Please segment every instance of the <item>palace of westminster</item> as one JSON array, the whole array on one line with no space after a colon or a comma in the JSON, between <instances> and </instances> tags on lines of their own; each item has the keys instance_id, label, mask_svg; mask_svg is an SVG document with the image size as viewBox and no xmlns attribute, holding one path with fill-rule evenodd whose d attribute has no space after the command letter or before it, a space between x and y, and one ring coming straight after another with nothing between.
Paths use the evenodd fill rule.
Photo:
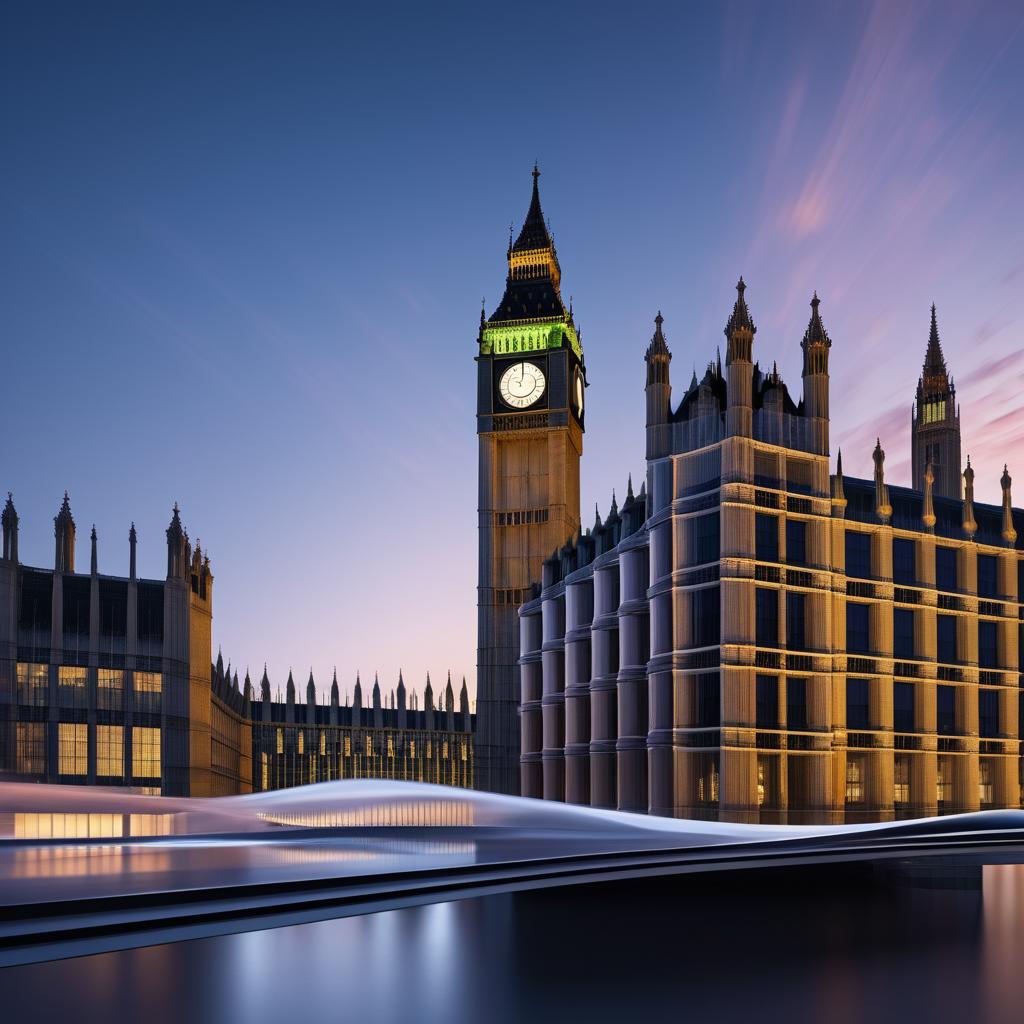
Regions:
<instances>
[{"instance_id":1,"label":"palace of westminster","mask_svg":"<svg viewBox=\"0 0 1024 1024\"><path fill-rule=\"evenodd\" d=\"M311 674L303 701L290 674L283 697L272 695L266 671L257 687L212 657L213 578L208 557L187 539L176 506L167 533L166 579L137 579L133 526L127 579L99 574L95 530L88 574L75 570L75 528L67 495L56 518L53 569L22 566L18 554L19 520L10 496L2 513L3 547L0 563L0 779L119 785L169 795L216 795L356 777L427 781L640 813L743 822L843 823L1021 806L1023 513L1011 506L1011 476L1003 468L1001 507L974 502L971 460L962 465L958 409L933 310L911 423L913 487L887 483L882 442L875 445L872 481L843 475L841 454L830 465L828 336L815 294L803 340L802 395L795 399L775 369L766 374L755 360L756 328L741 279L725 328L726 350L673 401L668 347L660 313L646 353L646 479L586 529L581 524L579 476L587 379L581 334L561 298L559 262L541 207L535 168L531 203L520 234L508 247L506 291L489 319L482 312L476 348L479 463L478 702L472 715L464 681L458 703L450 678L436 705L428 677L421 708L401 677L387 697L376 680L365 707L360 680L342 702L336 677L320 700Z\"/></svg>"}]
</instances>

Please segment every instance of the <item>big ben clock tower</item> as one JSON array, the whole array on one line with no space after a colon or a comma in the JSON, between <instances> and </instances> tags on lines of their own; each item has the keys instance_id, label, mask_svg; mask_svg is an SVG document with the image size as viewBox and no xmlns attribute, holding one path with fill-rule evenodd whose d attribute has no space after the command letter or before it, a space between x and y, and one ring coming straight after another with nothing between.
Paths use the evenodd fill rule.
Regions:
<instances>
[{"instance_id":1,"label":"big ben clock tower","mask_svg":"<svg viewBox=\"0 0 1024 1024\"><path fill-rule=\"evenodd\" d=\"M583 446L585 369L581 344L570 311L566 311L560 295L560 269L555 248L542 214L535 166L531 202L523 227L508 252L508 275L503 298L488 320L481 314L477 353L479 465L479 547L476 773L478 789L515 794L519 792L519 736L518 607L530 598L530 583L540 580L543 560L579 532L579 464Z\"/></svg>"}]
</instances>

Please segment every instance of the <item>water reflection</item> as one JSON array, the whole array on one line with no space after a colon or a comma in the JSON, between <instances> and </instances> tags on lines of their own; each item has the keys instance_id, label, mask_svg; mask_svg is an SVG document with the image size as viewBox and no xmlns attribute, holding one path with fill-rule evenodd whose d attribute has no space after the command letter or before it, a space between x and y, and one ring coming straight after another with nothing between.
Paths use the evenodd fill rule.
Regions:
<instances>
[{"instance_id":1,"label":"water reflection","mask_svg":"<svg viewBox=\"0 0 1024 1024\"><path fill-rule=\"evenodd\" d=\"M963 886L948 871L930 885L926 876L861 867L763 871L590 886L470 900L3 970L0 974L0 1002L10 1020L51 1019L67 1013L79 1021L125 1022L330 1020L479 1022L669 1019L787 1021L1018 1021L1024 993L1024 866L985 867L980 887L965 873Z\"/></svg>"}]
</instances>

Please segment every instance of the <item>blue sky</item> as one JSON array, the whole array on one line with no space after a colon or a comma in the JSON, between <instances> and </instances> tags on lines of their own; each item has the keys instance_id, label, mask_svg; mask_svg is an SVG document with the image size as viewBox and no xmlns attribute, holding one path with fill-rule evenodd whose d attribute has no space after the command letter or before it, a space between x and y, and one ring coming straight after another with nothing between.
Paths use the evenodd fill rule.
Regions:
<instances>
[{"instance_id":1,"label":"blue sky","mask_svg":"<svg viewBox=\"0 0 1024 1024\"><path fill-rule=\"evenodd\" d=\"M0 116L5 146L0 221L4 418L0 486L15 492L26 562L51 564L52 516L69 489L83 559L92 522L97 523L101 571L126 572L128 523L138 526L140 572L162 576L170 505L179 500L187 528L210 552L216 577L214 641L237 666L327 680L334 664L344 685L379 670L382 679L474 675L476 547L475 335L481 296L492 306L501 295L508 227L526 214L533 160L584 340L590 381L582 489L585 521L643 467L643 354L657 309L664 312L677 394L718 346L740 272L759 328L754 353L799 389L799 345L814 288L833 341L833 449L842 445L846 472L868 474L875 435L881 436L891 481L908 480L910 403L924 353L931 301L961 400L965 448L977 469L979 498L995 499L1004 460L1024 488L1023 298L1024 13L1017 4L909 4L372 5L7 4L0 18Z\"/></svg>"}]
</instances>

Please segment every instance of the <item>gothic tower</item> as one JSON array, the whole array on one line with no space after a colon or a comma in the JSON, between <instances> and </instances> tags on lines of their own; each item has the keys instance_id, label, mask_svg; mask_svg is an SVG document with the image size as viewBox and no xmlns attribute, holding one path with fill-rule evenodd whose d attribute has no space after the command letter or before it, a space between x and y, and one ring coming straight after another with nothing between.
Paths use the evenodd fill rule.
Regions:
<instances>
[{"instance_id":1,"label":"gothic tower","mask_svg":"<svg viewBox=\"0 0 1024 1024\"><path fill-rule=\"evenodd\" d=\"M579 532L579 463L583 447L585 370L580 337L560 295L560 270L555 247L542 214L535 166L530 207L518 237L507 251L508 273L503 298L488 320L482 311L477 352L479 467L478 521L479 525L476 774L478 789L517 794L519 790L519 735L518 606L529 599L531 583L540 581L543 560Z\"/></svg>"},{"instance_id":2,"label":"gothic tower","mask_svg":"<svg viewBox=\"0 0 1024 1024\"><path fill-rule=\"evenodd\" d=\"M937 329L936 309L933 303L931 311L931 326L923 370L917 386L916 404L912 414L912 461L913 487L923 491L925 470L930 462L934 475L934 494L960 499L961 495L961 441L959 415L955 397L955 387L946 367Z\"/></svg>"}]
</instances>

